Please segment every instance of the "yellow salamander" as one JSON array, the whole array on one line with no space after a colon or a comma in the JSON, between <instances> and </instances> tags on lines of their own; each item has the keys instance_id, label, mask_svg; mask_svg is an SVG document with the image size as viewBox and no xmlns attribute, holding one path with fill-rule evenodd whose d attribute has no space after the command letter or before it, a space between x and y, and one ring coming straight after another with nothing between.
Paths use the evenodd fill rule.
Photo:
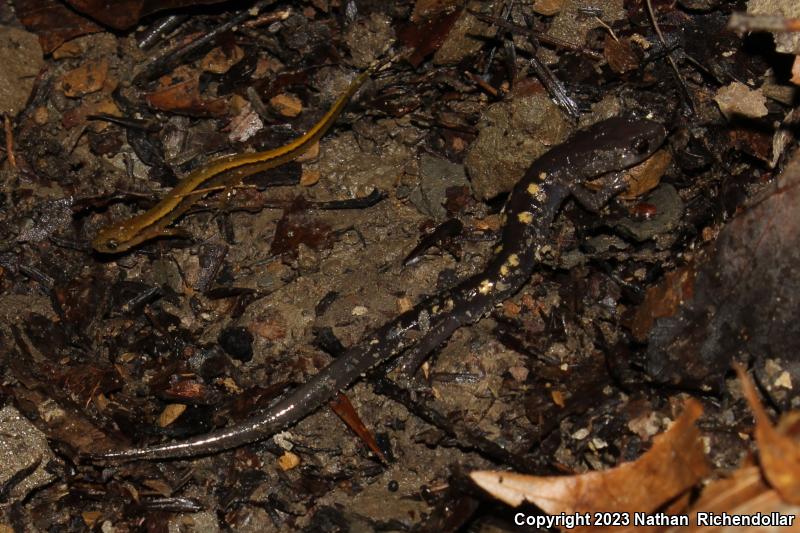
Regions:
<instances>
[{"instance_id":1,"label":"yellow salamander","mask_svg":"<svg viewBox=\"0 0 800 533\"><path fill-rule=\"evenodd\" d=\"M111 254L124 252L146 241L159 237L180 235L182 231L168 227L212 190L236 186L247 176L284 164L300 156L325 134L339 116L351 97L382 63L376 63L355 78L344 93L338 98L322 118L302 136L283 146L271 150L220 157L191 172L160 201L153 207L145 212L102 228L92 241L92 247L98 252Z\"/></svg>"}]
</instances>

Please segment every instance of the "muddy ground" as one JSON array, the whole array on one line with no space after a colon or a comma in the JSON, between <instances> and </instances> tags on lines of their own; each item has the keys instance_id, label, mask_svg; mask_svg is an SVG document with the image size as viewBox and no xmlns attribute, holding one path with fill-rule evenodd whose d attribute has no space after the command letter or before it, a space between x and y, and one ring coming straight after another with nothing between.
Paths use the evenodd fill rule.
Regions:
<instances>
[{"instance_id":1,"label":"muddy ground","mask_svg":"<svg viewBox=\"0 0 800 533\"><path fill-rule=\"evenodd\" d=\"M778 177L795 149L797 86L790 82L793 54L776 50L770 34L729 31L726 21L745 3L655 3L663 43L641 1L569 0L558 2L481 2L314 2L260 2L261 12L248 14L246 2L183 7L168 13L69 6L69 32L35 18L65 5L18 2L2 8L4 77L20 80L1 91L6 119L0 203L0 360L2 367L2 527L21 530L284 531L512 530L513 512L472 485L465 474L476 469L513 469L546 476L605 469L639 457L694 396L706 409L700 423L715 476L735 467L751 448L749 415L730 369L734 360L748 365L775 412L797 408L796 294L796 214L788 201L775 208L784 236L764 241L774 225L762 214L749 226L729 224L793 185L794 173ZM327 405L275 436L229 451L194 459L110 464L85 460L87 454L184 438L248 419L322 368L341 351L422 299L482 270L495 244L505 196L532 161L582 127L615 115L647 117L665 124L670 135L657 159L598 215L569 199L553 224L551 247L524 289L480 321L457 331L410 381L381 369L344 391L383 455L383 459ZM213 190L175 223L182 235L146 242L120 255L97 254L88 243L102 226L148 209L190 171L221 155L278 147L310 128L360 71L393 53L399 57L362 87L311 156L231 189ZM457 217L465 228L405 267L406 257L435 226ZM214 38L189 55L154 67L154 57L175 57L175 48L208 33ZM382 199L365 207L320 210L318 202L367 198L378 190ZM137 44L172 13L184 17L145 51ZM570 100L556 103L550 92L561 85ZM246 21L230 29L219 28L240 14ZM544 82L534 57L553 74Z\"/></svg>"}]
</instances>

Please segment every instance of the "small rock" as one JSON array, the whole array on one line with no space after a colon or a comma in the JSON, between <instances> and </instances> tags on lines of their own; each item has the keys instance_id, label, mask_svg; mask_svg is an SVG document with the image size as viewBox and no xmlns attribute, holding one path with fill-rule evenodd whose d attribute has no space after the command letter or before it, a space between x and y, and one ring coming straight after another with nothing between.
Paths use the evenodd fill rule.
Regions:
<instances>
[{"instance_id":1,"label":"small rock","mask_svg":"<svg viewBox=\"0 0 800 533\"><path fill-rule=\"evenodd\" d=\"M463 166L448 161L425 153L421 158L419 170L420 176L419 186L410 193L409 199L419 211L435 219L440 220L446 217L446 209L442 206L446 199L446 192L449 187L463 185L467 187L469 183Z\"/></svg>"},{"instance_id":2,"label":"small rock","mask_svg":"<svg viewBox=\"0 0 800 533\"><path fill-rule=\"evenodd\" d=\"M270 104L277 112L286 117L294 117L300 114L303 108L302 103L299 98L289 93L283 93L275 96L269 100Z\"/></svg>"},{"instance_id":3,"label":"small rock","mask_svg":"<svg viewBox=\"0 0 800 533\"><path fill-rule=\"evenodd\" d=\"M766 105L766 98L763 94L760 89L752 90L744 84L740 82L733 82L727 86L720 88L714 98L724 116L729 119L734 115L739 115L750 118L757 118L765 116L768 112Z\"/></svg>"},{"instance_id":4,"label":"small rock","mask_svg":"<svg viewBox=\"0 0 800 533\"><path fill-rule=\"evenodd\" d=\"M287 471L292 469L296 467L300 464L300 458L295 454L289 451L285 451L283 455L278 459L278 464L282 470Z\"/></svg>"},{"instance_id":5,"label":"small rock","mask_svg":"<svg viewBox=\"0 0 800 533\"><path fill-rule=\"evenodd\" d=\"M242 48L234 44L231 50L224 50L220 47L213 48L200 62L200 66L204 71L216 74L225 74L234 65L244 58L244 52Z\"/></svg>"},{"instance_id":6,"label":"small rock","mask_svg":"<svg viewBox=\"0 0 800 533\"><path fill-rule=\"evenodd\" d=\"M218 337L218 341L223 350L233 358L243 362L247 362L251 360L253 355L253 344L254 338L252 333L243 327L230 327L224 329Z\"/></svg>"},{"instance_id":7,"label":"small rock","mask_svg":"<svg viewBox=\"0 0 800 533\"><path fill-rule=\"evenodd\" d=\"M747 4L747 13L753 15L769 15L778 17L793 18L800 18L800 3L795 0L749 0ZM794 32L781 32L779 33L773 33L777 52L800 55L800 33Z\"/></svg>"},{"instance_id":8,"label":"small rock","mask_svg":"<svg viewBox=\"0 0 800 533\"><path fill-rule=\"evenodd\" d=\"M535 94L530 96L515 98L511 101L491 105L482 116L479 135L470 148L465 161L466 168L472 180L472 185L477 197L483 200L489 199L510 190L523 175L532 162L552 147L563 141L568 136L569 126L558 107L545 94Z\"/></svg>"},{"instance_id":9,"label":"small rock","mask_svg":"<svg viewBox=\"0 0 800 533\"><path fill-rule=\"evenodd\" d=\"M45 435L34 426L13 407L5 407L0 412L0 485L4 485L13 476L36 463L40 464L32 473L20 481L11 491L10 500L20 500L33 490L51 482L55 477L46 470L46 465L55 458L47 443Z\"/></svg>"},{"instance_id":10,"label":"small rock","mask_svg":"<svg viewBox=\"0 0 800 533\"><path fill-rule=\"evenodd\" d=\"M168 404L159 415L158 422L159 427L166 427L171 424L186 410L187 406L183 404Z\"/></svg>"},{"instance_id":11,"label":"small rock","mask_svg":"<svg viewBox=\"0 0 800 533\"><path fill-rule=\"evenodd\" d=\"M76 68L65 73L61 80L62 90L67 97L76 98L99 91L105 84L108 76L109 64L106 59L100 59L87 62Z\"/></svg>"},{"instance_id":12,"label":"small rock","mask_svg":"<svg viewBox=\"0 0 800 533\"><path fill-rule=\"evenodd\" d=\"M24 108L39 72L43 65L42 51L36 35L17 28L5 26L0 26L0 113L11 116L15 116Z\"/></svg>"},{"instance_id":13,"label":"small rock","mask_svg":"<svg viewBox=\"0 0 800 533\"><path fill-rule=\"evenodd\" d=\"M551 16L555 15L560 12L563 6L565 0L536 0L536 1L533 7L533 11L538 14L545 16Z\"/></svg>"},{"instance_id":14,"label":"small rock","mask_svg":"<svg viewBox=\"0 0 800 533\"><path fill-rule=\"evenodd\" d=\"M444 42L434 55L433 62L438 65L454 65L473 55L485 45L486 39L492 39L496 32L494 27L479 20L470 12L487 12L487 3L480 1L473 1L467 3L467 9L463 10L458 19L450 30Z\"/></svg>"},{"instance_id":15,"label":"small rock","mask_svg":"<svg viewBox=\"0 0 800 533\"><path fill-rule=\"evenodd\" d=\"M580 47L586 44L586 38L590 30L612 24L627 17L623 0L565 0L562 8L555 17L547 33L551 37L563 40L576 46ZM585 15L582 10L593 8L600 13L599 17Z\"/></svg>"},{"instance_id":16,"label":"small rock","mask_svg":"<svg viewBox=\"0 0 800 533\"><path fill-rule=\"evenodd\" d=\"M649 218L639 219L632 217L622 219L616 223L616 226L638 242L643 242L660 234L666 233L678 226L684 211L684 204L677 190L671 184L662 184L646 197L645 201L655 206L656 210L655 214Z\"/></svg>"}]
</instances>

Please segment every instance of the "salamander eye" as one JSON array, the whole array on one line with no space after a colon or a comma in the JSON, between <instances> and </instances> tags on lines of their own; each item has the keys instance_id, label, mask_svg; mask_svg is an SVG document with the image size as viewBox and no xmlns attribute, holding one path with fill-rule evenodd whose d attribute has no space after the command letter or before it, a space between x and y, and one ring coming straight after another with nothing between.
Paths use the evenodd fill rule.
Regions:
<instances>
[{"instance_id":1,"label":"salamander eye","mask_svg":"<svg viewBox=\"0 0 800 533\"><path fill-rule=\"evenodd\" d=\"M647 139L641 138L642 139L637 139L634 143L633 147L637 154L645 154L649 151L650 147L650 143Z\"/></svg>"},{"instance_id":2,"label":"salamander eye","mask_svg":"<svg viewBox=\"0 0 800 533\"><path fill-rule=\"evenodd\" d=\"M111 239L113 240L108 240L106 243L106 247L111 250L116 250L118 246L118 244L115 240Z\"/></svg>"}]
</instances>

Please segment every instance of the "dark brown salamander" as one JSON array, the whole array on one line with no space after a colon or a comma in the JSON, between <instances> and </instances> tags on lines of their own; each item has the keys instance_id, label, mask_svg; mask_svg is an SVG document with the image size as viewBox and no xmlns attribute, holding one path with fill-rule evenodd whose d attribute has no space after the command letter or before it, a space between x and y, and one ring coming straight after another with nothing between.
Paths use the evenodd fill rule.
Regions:
<instances>
[{"instance_id":1,"label":"dark brown salamander","mask_svg":"<svg viewBox=\"0 0 800 533\"><path fill-rule=\"evenodd\" d=\"M313 412L339 390L349 385L370 369L412 347L416 358L440 346L459 327L476 321L505 299L517 292L528 279L542 255L548 251L552 223L563 202L586 180L613 171L618 171L643 161L659 147L665 139L666 131L660 124L648 120L612 118L579 132L535 161L514 188L504 208L505 220L500 243L484 271L465 280L452 289L428 298L370 334L362 341L348 350L304 384L281 399L262 414L246 422L179 442L105 453L93 458L103 460L162 459L209 454L266 438Z\"/></svg>"}]
</instances>

